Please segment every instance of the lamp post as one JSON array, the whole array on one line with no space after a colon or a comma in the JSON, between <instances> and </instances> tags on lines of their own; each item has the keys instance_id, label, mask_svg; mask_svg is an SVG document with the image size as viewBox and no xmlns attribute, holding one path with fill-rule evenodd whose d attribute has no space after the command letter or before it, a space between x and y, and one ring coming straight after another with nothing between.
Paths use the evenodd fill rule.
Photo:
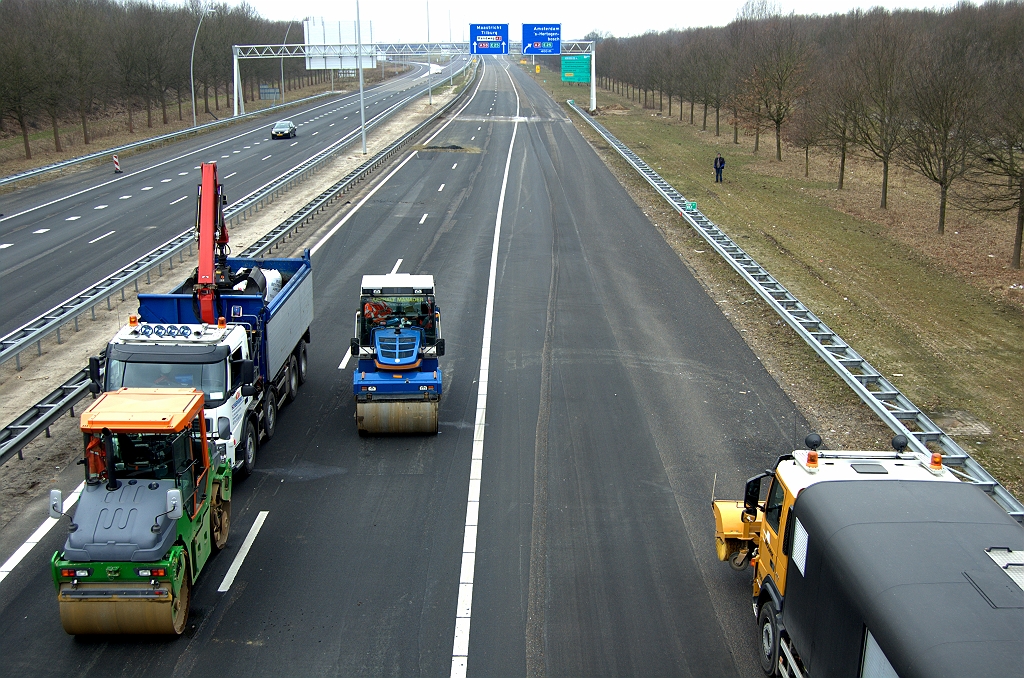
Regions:
<instances>
[{"instance_id":1,"label":"lamp post","mask_svg":"<svg viewBox=\"0 0 1024 678\"><path fill-rule=\"evenodd\" d=\"M192 101L193 127L197 127L196 108L196 103L194 77L194 54L199 31L203 20L207 14L215 13L214 9L207 8L202 11L195 35L193 43L190 61L190 76Z\"/></svg>"},{"instance_id":2,"label":"lamp post","mask_svg":"<svg viewBox=\"0 0 1024 678\"><path fill-rule=\"evenodd\" d=\"M280 88L279 97L279 105L283 103L284 82L283 69L283 56L280 61L280 80L279 84ZM294 21L290 21L286 30L285 36L282 44L285 45L287 41L288 34L291 26Z\"/></svg>"},{"instance_id":3,"label":"lamp post","mask_svg":"<svg viewBox=\"0 0 1024 678\"><path fill-rule=\"evenodd\" d=\"M427 41L428 71L427 75L428 93L428 103L432 108L431 67L430 31L429 8L429 1L426 2L427 18Z\"/></svg>"},{"instance_id":4,"label":"lamp post","mask_svg":"<svg viewBox=\"0 0 1024 678\"><path fill-rule=\"evenodd\" d=\"M361 31L359 5L359 0L356 0L356 24L358 77L359 87L360 116L361 124L361 146L363 155L367 155L364 97L363 60L361 37Z\"/></svg>"}]
</instances>

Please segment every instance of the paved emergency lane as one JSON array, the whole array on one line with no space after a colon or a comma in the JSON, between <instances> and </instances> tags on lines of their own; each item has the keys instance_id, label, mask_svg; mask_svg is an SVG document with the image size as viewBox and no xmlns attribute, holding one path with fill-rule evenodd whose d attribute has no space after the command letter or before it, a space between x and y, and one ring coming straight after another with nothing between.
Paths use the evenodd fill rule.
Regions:
<instances>
[{"instance_id":1,"label":"paved emergency lane","mask_svg":"<svg viewBox=\"0 0 1024 678\"><path fill-rule=\"evenodd\" d=\"M747 576L714 559L711 484L717 472L719 496L739 496L742 480L803 440L805 425L730 325L556 106L530 79L489 60L474 100L428 146L462 148L458 152L419 150L314 255L316 313L310 349L310 378L294 403L282 410L275 438L261 448L254 476L236 487L231 543L204 570L192 598L193 629L182 640L70 639L61 630L46 560L64 539L56 529L0 587L0 642L5 664L30 673L43 655L57 671L101 675L112 666L134 675L450 675L457 616L469 620L467 675L758 675ZM442 360L446 383L439 436L357 437L350 389L352 364L338 370L351 336L360 275L390 271L401 258L400 271L435 274L448 352ZM497 264L485 429L472 571L465 570L466 528L484 318L497 206L505 185ZM261 510L267 517L229 591L216 589ZM474 586L470 614L462 617L458 594L468 575Z\"/></svg>"},{"instance_id":2,"label":"paved emergency lane","mask_svg":"<svg viewBox=\"0 0 1024 678\"><path fill-rule=\"evenodd\" d=\"M282 111L272 118L266 116L122 158L123 174L115 175L107 164L0 196L0 288L19 292L5 295L4 312L0 322L0 335L6 334L176 235L194 222L196 186L201 162L216 162L230 202L237 200L360 128L358 93L349 93ZM414 65L410 73L366 89L366 120L426 88L425 65ZM299 128L295 139L271 139L270 130L276 119L291 118ZM454 61L445 68L459 68L466 62Z\"/></svg>"}]
</instances>

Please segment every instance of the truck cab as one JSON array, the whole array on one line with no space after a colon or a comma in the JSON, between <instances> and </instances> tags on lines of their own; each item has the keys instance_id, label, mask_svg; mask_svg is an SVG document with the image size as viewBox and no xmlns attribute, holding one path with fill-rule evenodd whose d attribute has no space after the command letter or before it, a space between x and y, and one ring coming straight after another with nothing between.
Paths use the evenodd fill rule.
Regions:
<instances>
[{"instance_id":1,"label":"truck cab","mask_svg":"<svg viewBox=\"0 0 1024 678\"><path fill-rule=\"evenodd\" d=\"M246 328L241 325L225 323L223 327L200 324L146 323L132 315L128 324L120 330L108 344L102 390L108 392L124 388L186 388L200 390L204 393L206 426L212 450L234 468L242 467L245 461L247 415L254 397L253 380L253 364Z\"/></svg>"}]
</instances>

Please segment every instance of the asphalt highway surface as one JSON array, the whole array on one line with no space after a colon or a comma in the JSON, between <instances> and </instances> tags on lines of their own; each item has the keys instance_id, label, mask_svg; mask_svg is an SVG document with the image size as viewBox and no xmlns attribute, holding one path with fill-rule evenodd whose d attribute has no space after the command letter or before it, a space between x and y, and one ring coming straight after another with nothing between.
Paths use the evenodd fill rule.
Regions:
<instances>
[{"instance_id":1,"label":"asphalt highway surface","mask_svg":"<svg viewBox=\"0 0 1024 678\"><path fill-rule=\"evenodd\" d=\"M63 523L44 536L0 585L0 672L5 675L316 676L759 676L749 572L738 573L715 558L711 495L741 498L743 481L801 444L808 426L711 299L551 98L512 62L486 59L475 95L418 150L399 157L359 206L318 241L313 254L316 317L311 332L309 381L281 412L276 434L259 449L255 474L235 487L230 543L208 563L193 591L189 630L182 638L68 637L61 627L48 561L67 536ZM446 385L437 436L357 436L348 352L362 274L394 271L434 274L448 352L441 360ZM259 529L228 587L224 578L256 525Z\"/></svg>"},{"instance_id":2,"label":"asphalt highway surface","mask_svg":"<svg viewBox=\"0 0 1024 678\"><path fill-rule=\"evenodd\" d=\"M2 337L194 225L200 162L215 162L230 205L360 128L359 92L324 98L279 112L275 117L263 116L120 159L123 174L114 174L112 162L0 196L0 286L5 291L0 327ZM366 121L426 89L426 64L413 64L410 72L365 90ZM298 127L295 139L270 139L270 128L280 119L291 119ZM447 64L444 74L467 63L460 60ZM434 74L436 84L443 76Z\"/></svg>"}]
</instances>

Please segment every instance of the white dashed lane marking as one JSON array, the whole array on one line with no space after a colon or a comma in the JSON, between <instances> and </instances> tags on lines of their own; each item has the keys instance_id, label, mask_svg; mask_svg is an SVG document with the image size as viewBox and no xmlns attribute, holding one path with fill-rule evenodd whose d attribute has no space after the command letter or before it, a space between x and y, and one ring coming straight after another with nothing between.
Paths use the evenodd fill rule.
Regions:
<instances>
[{"instance_id":1,"label":"white dashed lane marking","mask_svg":"<svg viewBox=\"0 0 1024 678\"><path fill-rule=\"evenodd\" d=\"M236 172L232 172L232 173L225 176L224 179L228 179L236 175L238 173Z\"/></svg>"},{"instance_id":2,"label":"white dashed lane marking","mask_svg":"<svg viewBox=\"0 0 1024 678\"><path fill-rule=\"evenodd\" d=\"M0 249L5 249L10 247L14 245L11 243L0 243Z\"/></svg>"},{"instance_id":3,"label":"white dashed lane marking","mask_svg":"<svg viewBox=\"0 0 1024 678\"><path fill-rule=\"evenodd\" d=\"M88 244L92 244L97 242L115 233L117 231L111 230L103 235L96 238L92 240L88 241Z\"/></svg>"},{"instance_id":4,"label":"white dashed lane marking","mask_svg":"<svg viewBox=\"0 0 1024 678\"><path fill-rule=\"evenodd\" d=\"M66 221L73 221L78 220L82 217L78 216L72 216L67 218L66 217Z\"/></svg>"},{"instance_id":5,"label":"white dashed lane marking","mask_svg":"<svg viewBox=\"0 0 1024 678\"><path fill-rule=\"evenodd\" d=\"M108 207L108 205L104 204L100 205L99 205L93 208L95 210L100 210L104 209Z\"/></svg>"},{"instance_id":6,"label":"white dashed lane marking","mask_svg":"<svg viewBox=\"0 0 1024 678\"><path fill-rule=\"evenodd\" d=\"M290 143L290 147L297 145L298 142L297 141Z\"/></svg>"},{"instance_id":7,"label":"white dashed lane marking","mask_svg":"<svg viewBox=\"0 0 1024 678\"><path fill-rule=\"evenodd\" d=\"M452 167L452 169L455 169L457 167L457 163L454 163Z\"/></svg>"},{"instance_id":8,"label":"white dashed lane marking","mask_svg":"<svg viewBox=\"0 0 1024 678\"><path fill-rule=\"evenodd\" d=\"M179 171L178 176L187 176L188 174L188 172L180 172Z\"/></svg>"},{"instance_id":9,"label":"white dashed lane marking","mask_svg":"<svg viewBox=\"0 0 1024 678\"><path fill-rule=\"evenodd\" d=\"M268 155L264 157L260 160L264 161L272 157L272 155Z\"/></svg>"},{"instance_id":10,"label":"white dashed lane marking","mask_svg":"<svg viewBox=\"0 0 1024 678\"><path fill-rule=\"evenodd\" d=\"M124 195L119 197L119 200L126 200L131 198L133 196L129 195Z\"/></svg>"},{"instance_id":11,"label":"white dashed lane marking","mask_svg":"<svg viewBox=\"0 0 1024 678\"><path fill-rule=\"evenodd\" d=\"M143 191L148 191L153 189L153 187L151 186L147 186L140 189Z\"/></svg>"},{"instance_id":12,"label":"white dashed lane marking","mask_svg":"<svg viewBox=\"0 0 1024 678\"><path fill-rule=\"evenodd\" d=\"M443 190L446 184L441 184L438 190L438 192L444 191Z\"/></svg>"},{"instance_id":13,"label":"white dashed lane marking","mask_svg":"<svg viewBox=\"0 0 1024 678\"><path fill-rule=\"evenodd\" d=\"M169 203L170 205L174 205L186 199L188 197L187 195L179 198Z\"/></svg>"},{"instance_id":14,"label":"white dashed lane marking","mask_svg":"<svg viewBox=\"0 0 1024 678\"><path fill-rule=\"evenodd\" d=\"M161 182L162 183L167 183L172 181L171 177L166 179L162 179Z\"/></svg>"},{"instance_id":15,"label":"white dashed lane marking","mask_svg":"<svg viewBox=\"0 0 1024 678\"><path fill-rule=\"evenodd\" d=\"M419 221L419 224L423 224L429 215L426 213L424 213Z\"/></svg>"},{"instance_id":16,"label":"white dashed lane marking","mask_svg":"<svg viewBox=\"0 0 1024 678\"><path fill-rule=\"evenodd\" d=\"M50 231L52 229L46 228L36 230L32 232L35 234L42 234Z\"/></svg>"}]
</instances>

